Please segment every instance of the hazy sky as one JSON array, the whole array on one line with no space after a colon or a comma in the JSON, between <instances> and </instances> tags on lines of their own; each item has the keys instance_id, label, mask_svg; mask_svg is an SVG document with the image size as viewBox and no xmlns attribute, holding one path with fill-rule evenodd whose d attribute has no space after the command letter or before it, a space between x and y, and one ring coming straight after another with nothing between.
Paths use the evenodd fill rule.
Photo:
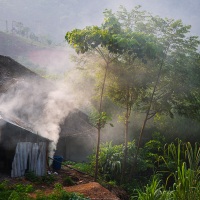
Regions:
<instances>
[{"instance_id":1,"label":"hazy sky","mask_svg":"<svg viewBox=\"0 0 200 200\"><path fill-rule=\"evenodd\" d=\"M137 5L142 5L142 9L146 10L151 13L163 17L178 19L182 19L184 24L188 25L192 25L192 34L200 36L200 25L199 21L200 17L200 0L0 0L0 31L6 31L6 20L10 31L13 21L22 22L24 26L29 27L35 34L48 35L53 39L60 42L64 41L65 33L75 28L83 28L90 25L100 25L103 20L103 12L106 8L116 11L121 4L129 10ZM90 93L92 89L81 90L83 86L79 87L77 92L66 82L63 92L62 87L58 86L59 90L49 93L48 100L45 106L45 111L51 113L46 115L46 119L43 115L38 118L41 124L35 123L31 119L31 123L36 127L40 127L42 131L38 131L44 134L49 133L49 128L55 133L55 142L58 138L59 128L60 123L67 114L70 108L74 107L69 105L64 101L76 103L76 108L78 104L75 100L83 102L87 102L87 96L91 97ZM60 70L65 71L71 64L70 59L68 59L68 53L49 54L45 57L45 52L39 51L37 52L31 52L34 59L34 61L41 59L43 61L42 65L55 73ZM27 109L27 102L21 94L19 96L22 100L16 97L10 98L12 104L9 102L5 101L9 106L12 105L10 111L14 111L19 101L21 106ZM2 108L8 110L5 104L1 103ZM36 95L32 95L36 97L38 93L36 87ZM81 99L82 93L85 98ZM33 113L31 109L31 118ZM75 74L72 78L77 77ZM35 107L33 107L34 112L35 114ZM69 88L65 88L67 84ZM37 58L36 55L40 55ZM75 79L69 79L70 81ZM62 107L64 104L66 107ZM40 103L39 99L37 102ZM16 104L13 103L14 100Z\"/></svg>"},{"instance_id":2,"label":"hazy sky","mask_svg":"<svg viewBox=\"0 0 200 200\"><path fill-rule=\"evenodd\" d=\"M200 35L200 25L199 21L200 15L199 11L200 9L200 0L0 0L0 28L5 30L5 21L7 20L10 29L12 21L22 22L26 26L31 28L35 33L44 35L48 35L52 38L58 41L64 41L64 37L66 32L71 30L74 28L83 28L87 25L100 25L103 19L103 12L106 8L114 10L118 9L120 5L124 6L128 9L130 9L137 5L142 5L143 9L160 16L165 17L177 19L182 19L185 25L186 24L192 25L192 33L195 35Z\"/></svg>"}]
</instances>

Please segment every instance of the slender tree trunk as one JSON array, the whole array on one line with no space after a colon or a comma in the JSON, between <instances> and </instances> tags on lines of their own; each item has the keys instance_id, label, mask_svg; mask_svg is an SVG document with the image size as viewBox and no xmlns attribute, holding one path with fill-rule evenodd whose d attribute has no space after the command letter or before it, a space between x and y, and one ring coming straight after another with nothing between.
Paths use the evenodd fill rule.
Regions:
<instances>
[{"instance_id":1,"label":"slender tree trunk","mask_svg":"<svg viewBox=\"0 0 200 200\"><path fill-rule=\"evenodd\" d=\"M97 141L96 156L95 170L95 174L94 181L97 181L98 175L99 158L100 143L101 137L101 128L102 128L101 124L101 120L100 118L97 125L98 127L97 126L98 132ZM106 79L107 75L108 67L109 67L109 63L107 62L106 61L106 65L104 77L101 91L100 96L99 112L99 115L101 115L102 109L103 96L104 92Z\"/></svg>"},{"instance_id":2,"label":"slender tree trunk","mask_svg":"<svg viewBox=\"0 0 200 200\"><path fill-rule=\"evenodd\" d=\"M98 176L97 178L98 174L98 167L99 163L98 165L99 161L99 155L100 143L100 139L101 127L98 127L98 136L97 140L96 155L95 170L95 174L94 181L97 181Z\"/></svg>"},{"instance_id":3,"label":"slender tree trunk","mask_svg":"<svg viewBox=\"0 0 200 200\"><path fill-rule=\"evenodd\" d=\"M128 143L128 133L129 123L128 110L127 110L125 122L125 127L124 142L124 154L122 167L121 182L122 183L123 183L125 175L126 167L127 159Z\"/></svg>"},{"instance_id":4,"label":"slender tree trunk","mask_svg":"<svg viewBox=\"0 0 200 200\"><path fill-rule=\"evenodd\" d=\"M144 132L145 127L148 120L149 115L151 108L155 93L157 85L158 85L162 69L162 65L161 65L159 70L156 82L154 86L153 91L151 95L149 106L146 113L145 117L140 133L138 142L137 147L135 158L135 166L137 162L137 159L138 155L141 142Z\"/></svg>"},{"instance_id":5,"label":"slender tree trunk","mask_svg":"<svg viewBox=\"0 0 200 200\"><path fill-rule=\"evenodd\" d=\"M132 169L131 168L130 178L132 177L137 167L137 162L139 151L140 146L141 142L144 132L145 127L148 120L149 115L153 100L155 93L156 87L158 83L160 75L161 69L160 67L159 72L158 78L157 80L152 93L149 106L146 113L145 117L140 133L138 142L135 156Z\"/></svg>"},{"instance_id":6,"label":"slender tree trunk","mask_svg":"<svg viewBox=\"0 0 200 200\"><path fill-rule=\"evenodd\" d=\"M146 126L147 121L152 117L149 117L150 113L150 112L154 98L156 90L157 87L159 83L162 70L164 63L165 58L166 60L167 53L170 45L170 43L166 49L165 53L165 57L162 59L159 70L158 72L156 81L150 98L149 106L146 113L142 128L141 129L138 142L135 158L135 163L134 161L135 166L134 169L137 165L137 161L139 150L141 143L144 132L144 130Z\"/></svg>"},{"instance_id":7,"label":"slender tree trunk","mask_svg":"<svg viewBox=\"0 0 200 200\"><path fill-rule=\"evenodd\" d=\"M127 85L127 96L126 94L127 98L126 107L125 122L125 126L124 141L124 154L122 167L121 182L122 183L123 183L125 175L126 167L127 159L128 143L128 139L129 123L130 111L129 102L130 96L129 92L129 88Z\"/></svg>"}]
</instances>

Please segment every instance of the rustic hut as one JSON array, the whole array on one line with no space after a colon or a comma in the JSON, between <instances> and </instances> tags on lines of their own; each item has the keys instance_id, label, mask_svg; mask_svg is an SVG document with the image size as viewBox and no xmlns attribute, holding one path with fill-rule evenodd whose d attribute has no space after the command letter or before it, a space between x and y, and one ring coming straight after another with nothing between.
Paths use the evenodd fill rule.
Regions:
<instances>
[{"instance_id":1,"label":"rustic hut","mask_svg":"<svg viewBox=\"0 0 200 200\"><path fill-rule=\"evenodd\" d=\"M59 139L57 146L56 154L61 155L67 160L71 161L82 162L86 162L88 161L88 157L93 151L95 147L96 143L96 130L89 122L88 116L84 113L78 109L74 109L74 110L70 112L68 116L66 117L64 122L61 126L60 138Z\"/></svg>"},{"instance_id":2,"label":"rustic hut","mask_svg":"<svg viewBox=\"0 0 200 200\"><path fill-rule=\"evenodd\" d=\"M48 92L55 89L54 84L50 81L43 78L23 66L12 59L8 57L0 55L0 101L7 102L16 99L16 97L22 97L23 102L17 101L14 111L18 118L22 121L30 122L37 121L39 116L42 116L44 106L48 97ZM57 144L57 149L56 154L61 156L65 159L75 161L87 161L87 156L92 153L94 147L96 143L96 132L95 128L90 125L87 115L77 109L73 109L65 118L60 126L60 138ZM25 139L31 135L33 136L32 142L37 141L37 134L33 131L28 130L26 125L19 128L16 124L10 123L8 119L3 127L2 126L3 133L2 137L8 137L8 141L17 140L21 133L21 142L31 142ZM4 166L6 165L11 167L10 163L13 161L7 159L6 163L2 163L1 165ZM5 113L8 111L0 105L0 112ZM4 139L4 146L1 142L1 148L5 148L6 144ZM12 157L14 153L12 150ZM14 134L11 134L12 130ZM5 119L2 120L5 122ZM28 131L29 133L25 132ZM15 145L16 148L16 142Z\"/></svg>"},{"instance_id":3,"label":"rustic hut","mask_svg":"<svg viewBox=\"0 0 200 200\"><path fill-rule=\"evenodd\" d=\"M46 163L47 149L50 141L49 140L38 135L37 132L32 129L29 123L31 116L30 114L34 111L39 115L41 111L35 102L38 101L38 97L41 99L47 95L44 91L40 90L37 91L38 96L34 98L33 91L37 89L41 85L45 85L46 88L51 87L48 82L30 70L21 65L12 59L8 57L4 56L0 56L0 173L8 174L13 177L20 176L24 175L25 171L28 170L34 171L38 175L44 175L46 170ZM25 101L25 105L20 102L18 97L16 101L16 108L11 117L10 113L9 108L7 108L6 103L12 101L14 101L17 96L21 96ZM32 83L37 83L37 87Z\"/></svg>"},{"instance_id":4,"label":"rustic hut","mask_svg":"<svg viewBox=\"0 0 200 200\"><path fill-rule=\"evenodd\" d=\"M0 116L0 173L8 174L12 177L16 177L23 176L26 171L33 171L40 176L46 174L47 160L47 154L48 148L50 141L47 139L36 134L31 128L31 127L26 125L18 119L9 118L1 113Z\"/></svg>"}]
</instances>

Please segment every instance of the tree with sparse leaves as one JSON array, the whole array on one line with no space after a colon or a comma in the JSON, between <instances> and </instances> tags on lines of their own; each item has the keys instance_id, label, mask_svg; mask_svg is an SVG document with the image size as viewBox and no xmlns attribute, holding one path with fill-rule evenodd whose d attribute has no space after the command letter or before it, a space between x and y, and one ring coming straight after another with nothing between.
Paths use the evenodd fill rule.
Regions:
<instances>
[{"instance_id":1,"label":"tree with sparse leaves","mask_svg":"<svg viewBox=\"0 0 200 200\"><path fill-rule=\"evenodd\" d=\"M142 33L136 32L132 32L128 31L121 26L121 24L111 11L105 10L105 18L104 22L101 27L94 26L86 28L82 30L76 29L70 32L67 32L66 37L65 37L69 44L75 49L77 53L81 53L83 54L88 51L93 51L94 53L98 53L105 62L105 71L102 83L102 86L100 94L99 113L101 116L102 110L102 102L105 86L106 77L111 64L116 60L120 61L125 58L125 55L130 58L133 59L139 58L145 63L146 57L155 57L157 50L155 43L155 38L151 35L146 35ZM96 159L95 180L97 179L98 163L98 159L100 139L101 124L99 117L99 121L97 124L98 133L98 137Z\"/></svg>"},{"instance_id":2,"label":"tree with sparse leaves","mask_svg":"<svg viewBox=\"0 0 200 200\"><path fill-rule=\"evenodd\" d=\"M98 132L98 138L96 156L95 181L97 178L99 150L101 130L102 126L101 119L102 113L106 113L102 107L103 98L105 91L106 81L109 75L107 91L107 95L118 105L126 109L126 113L124 118L125 126L125 136L124 167L126 162L126 148L127 144L129 119L133 106L136 105L138 110L145 112L145 117L138 141L137 150L135 157L137 163L137 156L141 143L147 121L152 118L157 114L168 114L173 117L173 112L177 111L180 113L188 112L187 110L193 106L187 106L189 102L199 102L199 92L196 85L194 89L195 81L190 82L192 75L198 67L198 63L199 54L197 49L199 44L198 38L194 36L190 36L189 33L191 27L183 25L182 20L165 19L152 15L145 11L141 11L139 6L128 12L123 6L115 14L110 10L104 11L104 22L101 27L95 26L89 26L82 30L76 29L67 33L65 38L72 47L79 53L83 54L89 51L100 56L106 65L103 66L104 74L100 91L100 99L98 112L99 116L96 125ZM193 116L198 116L193 110ZM191 96L193 101L190 100Z\"/></svg>"}]
</instances>

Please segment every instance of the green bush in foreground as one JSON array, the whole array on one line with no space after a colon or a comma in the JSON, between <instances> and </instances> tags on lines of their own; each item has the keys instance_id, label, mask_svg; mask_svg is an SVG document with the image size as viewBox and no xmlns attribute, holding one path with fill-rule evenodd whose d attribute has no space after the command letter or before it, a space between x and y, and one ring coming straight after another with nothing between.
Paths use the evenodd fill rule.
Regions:
<instances>
[{"instance_id":1,"label":"green bush in foreground","mask_svg":"<svg viewBox=\"0 0 200 200\"><path fill-rule=\"evenodd\" d=\"M29 193L33 191L33 189L32 185L28 184L26 185L20 184L16 184L12 186L9 186L8 182L4 181L1 183L0 184L0 200L27 200L32 199L28 196L28 192Z\"/></svg>"}]
</instances>

